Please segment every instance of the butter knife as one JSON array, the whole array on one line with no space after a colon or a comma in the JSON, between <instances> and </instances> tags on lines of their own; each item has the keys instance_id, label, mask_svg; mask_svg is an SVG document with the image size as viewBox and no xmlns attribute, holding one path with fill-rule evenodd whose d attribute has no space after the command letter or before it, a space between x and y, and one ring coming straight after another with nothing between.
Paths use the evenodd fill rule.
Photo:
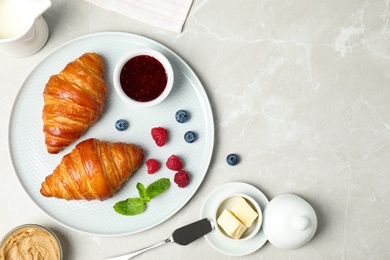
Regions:
<instances>
[{"instance_id":1,"label":"butter knife","mask_svg":"<svg viewBox=\"0 0 390 260\"><path fill-rule=\"evenodd\" d=\"M191 243L201 237L207 234L214 228L212 222L206 218L200 220L187 225L182 227L175 230L170 237L158 243L144 248L124 255L109 258L105 258L105 260L126 260L131 259L136 256L144 252L149 250L171 242L181 245L187 245Z\"/></svg>"}]
</instances>

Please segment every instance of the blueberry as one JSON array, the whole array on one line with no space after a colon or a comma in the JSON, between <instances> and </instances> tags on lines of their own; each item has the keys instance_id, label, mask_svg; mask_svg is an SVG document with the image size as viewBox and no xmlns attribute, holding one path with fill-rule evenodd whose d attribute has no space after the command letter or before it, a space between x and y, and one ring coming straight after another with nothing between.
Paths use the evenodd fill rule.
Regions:
<instances>
[{"instance_id":1,"label":"blueberry","mask_svg":"<svg viewBox=\"0 0 390 260\"><path fill-rule=\"evenodd\" d=\"M238 163L239 159L237 155L235 154L230 154L226 157L228 158L226 159L228 164L232 166L236 165Z\"/></svg>"},{"instance_id":2,"label":"blueberry","mask_svg":"<svg viewBox=\"0 0 390 260\"><path fill-rule=\"evenodd\" d=\"M129 124L128 123L127 121L123 119L120 119L116 121L115 126L118 131L123 131L127 129Z\"/></svg>"},{"instance_id":3,"label":"blueberry","mask_svg":"<svg viewBox=\"0 0 390 260\"><path fill-rule=\"evenodd\" d=\"M178 110L175 115L175 117L176 121L180 123L184 123L188 121L190 117L189 113L185 110Z\"/></svg>"},{"instance_id":4,"label":"blueberry","mask_svg":"<svg viewBox=\"0 0 390 260\"><path fill-rule=\"evenodd\" d=\"M185 141L189 143L190 143L194 142L197 138L196 134L192 131L187 131L184 136Z\"/></svg>"}]
</instances>

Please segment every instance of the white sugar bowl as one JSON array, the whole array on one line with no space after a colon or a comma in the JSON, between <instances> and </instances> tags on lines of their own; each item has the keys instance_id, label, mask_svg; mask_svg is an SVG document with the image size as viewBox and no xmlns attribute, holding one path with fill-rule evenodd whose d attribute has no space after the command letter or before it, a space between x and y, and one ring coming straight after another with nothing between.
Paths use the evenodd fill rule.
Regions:
<instances>
[{"instance_id":1,"label":"white sugar bowl","mask_svg":"<svg viewBox=\"0 0 390 260\"><path fill-rule=\"evenodd\" d=\"M266 207L263 213L263 228L265 235L271 244L281 249L296 249L308 243L313 237L317 228L317 217L315 212L311 205L302 198L293 194L282 194L271 200Z\"/></svg>"}]
</instances>

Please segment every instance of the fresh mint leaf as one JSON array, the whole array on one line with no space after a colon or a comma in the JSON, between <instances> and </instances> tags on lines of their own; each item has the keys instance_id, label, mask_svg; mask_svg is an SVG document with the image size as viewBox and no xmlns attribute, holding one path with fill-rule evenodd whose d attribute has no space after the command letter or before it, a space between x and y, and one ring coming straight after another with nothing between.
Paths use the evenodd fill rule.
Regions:
<instances>
[{"instance_id":1,"label":"fresh mint leaf","mask_svg":"<svg viewBox=\"0 0 390 260\"><path fill-rule=\"evenodd\" d=\"M136 186L137 189L141 199L145 202L150 202L151 199L149 195L148 194L146 189L142 183L138 182Z\"/></svg>"},{"instance_id":2,"label":"fresh mint leaf","mask_svg":"<svg viewBox=\"0 0 390 260\"><path fill-rule=\"evenodd\" d=\"M170 186L170 182L169 178L161 178L152 183L146 188L146 192L147 194L150 198L151 199L164 192Z\"/></svg>"},{"instance_id":3,"label":"fresh mint leaf","mask_svg":"<svg viewBox=\"0 0 390 260\"><path fill-rule=\"evenodd\" d=\"M145 203L144 202L141 198L130 198L123 201L118 202L114 205L114 209L117 213L128 216L132 216L140 214L145 211L146 207Z\"/></svg>"},{"instance_id":4,"label":"fresh mint leaf","mask_svg":"<svg viewBox=\"0 0 390 260\"><path fill-rule=\"evenodd\" d=\"M151 201L151 199L164 192L170 186L170 182L169 178L162 178L152 183L146 188L142 183L138 182L136 187L141 198L130 198L123 201L120 201L115 204L113 208L117 213L128 216L132 216L140 214L145 211L146 207L146 203Z\"/></svg>"}]
</instances>

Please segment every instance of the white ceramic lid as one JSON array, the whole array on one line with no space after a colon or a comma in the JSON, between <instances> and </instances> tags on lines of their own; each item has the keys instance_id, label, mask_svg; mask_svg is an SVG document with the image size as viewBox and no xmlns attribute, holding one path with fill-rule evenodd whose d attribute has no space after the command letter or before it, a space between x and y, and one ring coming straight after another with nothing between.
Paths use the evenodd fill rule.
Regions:
<instances>
[{"instance_id":1,"label":"white ceramic lid","mask_svg":"<svg viewBox=\"0 0 390 260\"><path fill-rule=\"evenodd\" d=\"M291 194L282 194L271 200L266 207L263 214L263 228L265 235L271 244L281 249L295 249L301 247L311 240L315 233L317 228L317 217L314 210L309 203L297 195Z\"/></svg>"}]
</instances>

